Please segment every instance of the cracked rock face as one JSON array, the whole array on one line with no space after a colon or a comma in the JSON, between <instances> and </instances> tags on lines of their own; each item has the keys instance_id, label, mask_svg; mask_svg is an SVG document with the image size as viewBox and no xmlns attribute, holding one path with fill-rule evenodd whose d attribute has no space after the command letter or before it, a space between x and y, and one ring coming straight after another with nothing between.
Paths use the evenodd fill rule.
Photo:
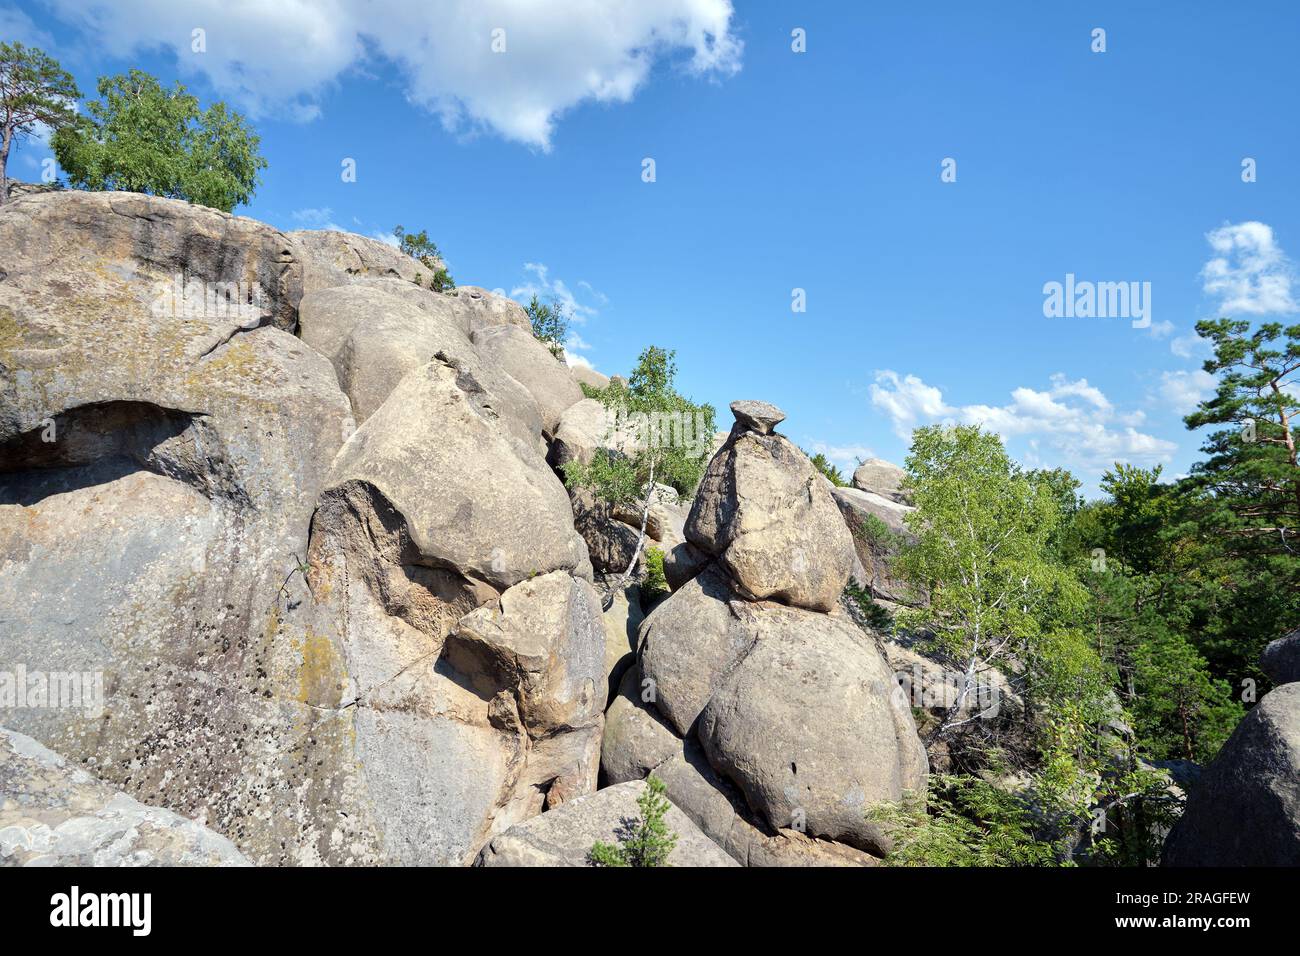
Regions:
<instances>
[{"instance_id":1,"label":"cracked rock face","mask_svg":"<svg viewBox=\"0 0 1300 956\"><path fill-rule=\"evenodd\" d=\"M250 866L233 843L197 822L160 808L147 806L95 779L27 736L0 728L0 866Z\"/></svg>"},{"instance_id":2,"label":"cracked rock face","mask_svg":"<svg viewBox=\"0 0 1300 956\"><path fill-rule=\"evenodd\" d=\"M303 247L266 226L174 201L121 194L58 193L24 197L0 209L0 656L7 668L91 676L103 694L76 706L0 700L0 723L41 743L125 798L205 822L257 864L469 863L495 832L595 788L603 716L603 640L599 609L591 610L590 565L561 484L544 462L531 394L472 349L468 320L453 315L440 341L428 333L442 309L402 276L388 278L382 250L348 240L318 281L366 291L400 346L395 353L347 328L340 338L338 364L297 337ZM254 315L157 310L152 284L174 267L209 282L257 281L266 294ZM493 612L501 616L501 634L484 642L517 650L514 667L490 666L485 657L450 660L447 635ZM391 360L401 367L384 383L369 366ZM417 296L373 287L383 282L408 285ZM440 347L402 375L426 344Z\"/></svg>"}]
</instances>

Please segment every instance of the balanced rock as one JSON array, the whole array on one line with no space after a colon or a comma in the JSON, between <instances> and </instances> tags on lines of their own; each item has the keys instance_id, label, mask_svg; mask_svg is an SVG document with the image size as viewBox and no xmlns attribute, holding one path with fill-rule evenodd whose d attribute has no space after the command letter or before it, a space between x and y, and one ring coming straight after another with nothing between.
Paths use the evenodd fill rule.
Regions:
<instances>
[{"instance_id":1,"label":"balanced rock","mask_svg":"<svg viewBox=\"0 0 1300 956\"><path fill-rule=\"evenodd\" d=\"M739 426L762 435L771 434L776 425L785 419L785 413L776 406L766 402L751 400L739 400L731 403L730 408Z\"/></svg>"},{"instance_id":2,"label":"balanced rock","mask_svg":"<svg viewBox=\"0 0 1300 956\"><path fill-rule=\"evenodd\" d=\"M771 599L826 612L837 604L853 565L853 541L835 503L807 457L783 436L748 429L738 414L737 426L707 467L684 528L686 540L720 560L736 583L755 599Z\"/></svg>"}]
</instances>

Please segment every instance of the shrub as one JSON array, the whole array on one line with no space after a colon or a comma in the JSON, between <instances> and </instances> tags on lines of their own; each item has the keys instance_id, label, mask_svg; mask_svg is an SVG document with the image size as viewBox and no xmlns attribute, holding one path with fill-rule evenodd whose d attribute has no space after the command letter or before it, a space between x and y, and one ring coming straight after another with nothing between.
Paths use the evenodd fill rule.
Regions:
<instances>
[{"instance_id":1,"label":"shrub","mask_svg":"<svg viewBox=\"0 0 1300 956\"><path fill-rule=\"evenodd\" d=\"M677 843L678 835L668 830L663 818L671 805L664 795L666 788L661 780L651 775L647 780L646 788L637 801L641 817L624 821L617 834L618 845L597 841L588 852L588 862L593 866L616 867L668 867L668 858Z\"/></svg>"}]
</instances>

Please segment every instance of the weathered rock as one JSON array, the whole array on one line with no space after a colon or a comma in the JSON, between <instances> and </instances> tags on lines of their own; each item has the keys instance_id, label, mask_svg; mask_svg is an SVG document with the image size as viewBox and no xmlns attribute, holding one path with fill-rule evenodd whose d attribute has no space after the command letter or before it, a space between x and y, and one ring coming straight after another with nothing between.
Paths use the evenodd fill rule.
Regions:
<instances>
[{"instance_id":1,"label":"weathered rock","mask_svg":"<svg viewBox=\"0 0 1300 956\"><path fill-rule=\"evenodd\" d=\"M634 556L639 530L614 518L609 503L597 498L588 488L573 488L570 493L574 527L586 545L595 574L623 574ZM644 560L643 556L638 559L638 567Z\"/></svg>"},{"instance_id":2,"label":"weathered rock","mask_svg":"<svg viewBox=\"0 0 1300 956\"><path fill-rule=\"evenodd\" d=\"M656 608L643 623L639 639L642 676L652 681L657 708L679 735L688 734L723 678L749 651L753 642L753 634L739 624L735 607L739 604L725 574L712 566L687 583Z\"/></svg>"},{"instance_id":3,"label":"weathered rock","mask_svg":"<svg viewBox=\"0 0 1300 956\"><path fill-rule=\"evenodd\" d=\"M616 695L606 714L601 756L601 768L607 785L642 779L681 750L681 739L651 705L641 700L643 688L640 669L635 663L625 671Z\"/></svg>"},{"instance_id":4,"label":"weathered rock","mask_svg":"<svg viewBox=\"0 0 1300 956\"><path fill-rule=\"evenodd\" d=\"M1278 685L1300 681L1300 628L1285 636L1272 641L1265 647L1261 659L1261 667L1271 680Z\"/></svg>"},{"instance_id":5,"label":"weathered rock","mask_svg":"<svg viewBox=\"0 0 1300 956\"><path fill-rule=\"evenodd\" d=\"M506 422L500 399L476 372L458 318L443 332L462 352L413 369L367 419L359 436L332 363L293 335L301 271L281 233L185 204L120 195L68 201L67 212L39 219L41 197L22 198L0 210L0 490L0 659L31 671L73 673L104 690L80 707L6 707L3 720L131 797L207 823L258 864L468 863L495 832L593 789L598 771L604 691L603 633L587 582L591 572L565 493L536 446ZM316 277L384 300L380 320L403 316L392 361L409 362L405 336L423 335L441 300L375 266L364 242L347 244L363 267ZM274 281L268 309L179 314L156 308L151 284L172 268L212 282ZM501 599L500 634L478 627L480 654L449 658L447 636L461 619ZM362 338L344 315L335 349L364 345L356 370L391 359L382 342ZM511 613L510 605L552 571L568 598ZM529 667L533 645L556 649L563 665ZM495 667L508 643L517 668Z\"/></svg>"},{"instance_id":6,"label":"weathered rock","mask_svg":"<svg viewBox=\"0 0 1300 956\"><path fill-rule=\"evenodd\" d=\"M900 603L915 603L917 598L907 584L893 572L892 565L903 544L914 538L903 520L914 508L874 493L852 488L833 488L832 495L851 534L862 580L858 582L870 591L873 596Z\"/></svg>"},{"instance_id":7,"label":"weathered rock","mask_svg":"<svg viewBox=\"0 0 1300 956\"><path fill-rule=\"evenodd\" d=\"M676 591L703 570L712 560L710 556L687 542L682 542L664 550L664 572L670 590Z\"/></svg>"},{"instance_id":8,"label":"weathered rock","mask_svg":"<svg viewBox=\"0 0 1300 956\"><path fill-rule=\"evenodd\" d=\"M575 461L581 464L589 464L597 450L603 448L616 449L620 443L614 431L612 419L605 405L594 399L582 399L565 410L561 415L552 440L550 460L554 466L561 467Z\"/></svg>"},{"instance_id":9,"label":"weathered rock","mask_svg":"<svg viewBox=\"0 0 1300 956\"><path fill-rule=\"evenodd\" d=\"M477 864L485 866L587 866L587 856L594 842L615 843L626 822L640 816L636 801L646 786L641 782L628 782L578 798L557 809L515 826L494 838L481 854ZM736 866L735 861L699 831L698 827L676 807L670 807L664 818L669 830L677 834L678 840L669 858L669 866Z\"/></svg>"},{"instance_id":10,"label":"weathered rock","mask_svg":"<svg viewBox=\"0 0 1300 956\"><path fill-rule=\"evenodd\" d=\"M741 864L756 866L835 865L874 865L875 859L848 846L809 838L795 830L773 830L751 813L739 789L713 771L697 741L689 737L683 740L659 717L654 707L641 701L641 677L634 667L625 676L617 698L608 710L601 759L602 771L607 784L643 779L652 773L665 783L667 797L700 827L703 832Z\"/></svg>"},{"instance_id":11,"label":"weathered rock","mask_svg":"<svg viewBox=\"0 0 1300 956\"><path fill-rule=\"evenodd\" d=\"M385 502L403 516L413 546L429 567L457 569L461 576L504 589L538 573L564 569L590 579L591 571L584 543L574 530L567 494L539 454L511 435L481 393L466 388L459 371L452 364L437 360L405 376L387 399L338 453L328 484L327 497L340 497L357 486L377 503Z\"/></svg>"},{"instance_id":12,"label":"weathered rock","mask_svg":"<svg viewBox=\"0 0 1300 956\"><path fill-rule=\"evenodd\" d=\"M510 298L473 286L459 286L445 294L462 317L467 335L491 327L509 325L517 327L531 335L531 324L523 307Z\"/></svg>"},{"instance_id":13,"label":"weathered rock","mask_svg":"<svg viewBox=\"0 0 1300 956\"><path fill-rule=\"evenodd\" d=\"M906 472L900 467L885 460L872 458L864 461L855 469L852 479L853 488L904 504L909 503L901 488Z\"/></svg>"},{"instance_id":14,"label":"weathered rock","mask_svg":"<svg viewBox=\"0 0 1300 956\"><path fill-rule=\"evenodd\" d=\"M734 580L751 596L824 611L835 607L848 579L853 564L853 542L835 504L806 456L780 434L764 435L741 427L739 421L727 442L708 465L685 526L686 540L721 560Z\"/></svg>"},{"instance_id":15,"label":"weathered rock","mask_svg":"<svg viewBox=\"0 0 1300 956\"><path fill-rule=\"evenodd\" d=\"M472 333L472 340L486 359L497 364L502 370L521 383L535 399L540 411L544 430L549 436L555 433L562 415L571 406L583 400L584 396L568 368L554 357L547 348L529 332L515 325L499 325L478 329Z\"/></svg>"},{"instance_id":16,"label":"weathered rock","mask_svg":"<svg viewBox=\"0 0 1300 956\"><path fill-rule=\"evenodd\" d=\"M16 322L23 334L0 332L0 348L47 350L71 346L51 330L38 335L37 320L114 313L151 317L150 323L185 327L202 322L212 326L210 348L239 328L268 323L288 332L295 328L297 306L303 290L303 270L287 235L261 223L185 202L125 192L94 193L68 190L25 195L6 204L0 222L0 327ZM138 357L148 368L151 353ZM45 357L57 363L62 353Z\"/></svg>"},{"instance_id":17,"label":"weathered rock","mask_svg":"<svg viewBox=\"0 0 1300 956\"><path fill-rule=\"evenodd\" d=\"M287 234L295 257L303 263L303 291L307 292L343 285L361 278L393 278L432 289L434 273L395 246L363 236L331 230L298 230Z\"/></svg>"},{"instance_id":18,"label":"weathered rock","mask_svg":"<svg viewBox=\"0 0 1300 956\"><path fill-rule=\"evenodd\" d=\"M302 340L331 360L341 386L350 399L357 424L363 422L382 404L403 376L439 355L453 363L481 394L480 401L494 410L517 437L541 449L541 416L532 395L510 376L479 356L457 319L449 299L392 279L315 290L303 297L300 307ZM423 304L395 291L404 287L432 302Z\"/></svg>"},{"instance_id":19,"label":"weathered rock","mask_svg":"<svg viewBox=\"0 0 1300 956\"><path fill-rule=\"evenodd\" d=\"M645 616L642 609L639 586L634 584L616 591L611 605L602 615L605 638L605 666L607 693L607 702L613 700L625 671L634 662L639 628Z\"/></svg>"},{"instance_id":20,"label":"weathered rock","mask_svg":"<svg viewBox=\"0 0 1300 956\"><path fill-rule=\"evenodd\" d=\"M643 487L636 502L616 504L611 509L613 517L639 530L642 519L642 509L648 500L649 504L645 518L647 536L654 542L659 544L662 551L684 541L684 525L688 513L681 506L678 493L670 486L656 483L653 488Z\"/></svg>"},{"instance_id":21,"label":"weathered rock","mask_svg":"<svg viewBox=\"0 0 1300 956\"><path fill-rule=\"evenodd\" d=\"M748 400L731 402L730 408L739 426L744 429L753 431L761 435L770 435L776 425L785 419L785 412L770 403Z\"/></svg>"},{"instance_id":22,"label":"weathered rock","mask_svg":"<svg viewBox=\"0 0 1300 956\"><path fill-rule=\"evenodd\" d=\"M0 727L0 866L250 866L232 842L197 822L164 809L147 806L101 782L27 736Z\"/></svg>"},{"instance_id":23,"label":"weathered rock","mask_svg":"<svg viewBox=\"0 0 1300 956\"><path fill-rule=\"evenodd\" d=\"M606 702L604 657L605 637L599 601L591 584L558 570L517 584L503 593L498 604L486 604L461 618L449 638L444 656L459 672L474 676L476 689L489 694L504 686L515 686L519 714L531 737L535 739L561 731L590 727L599 722Z\"/></svg>"},{"instance_id":24,"label":"weathered rock","mask_svg":"<svg viewBox=\"0 0 1300 956\"><path fill-rule=\"evenodd\" d=\"M355 755L347 742L353 715L319 707L318 686L339 693L328 673L329 645L313 642L292 610L308 597L296 572L323 477L355 424L328 361L281 328L294 326L300 273L280 232L180 202L124 194L72 194L23 198L0 208L5 281L0 284L0 613L0 659L33 671L102 675L103 699L96 708L16 708L0 719L143 803L204 819L257 863L369 860L366 826L336 814L354 784ZM249 316L155 309L153 284L172 270L213 282L250 282L262 288L270 309Z\"/></svg>"},{"instance_id":25,"label":"weathered rock","mask_svg":"<svg viewBox=\"0 0 1300 956\"><path fill-rule=\"evenodd\" d=\"M1300 866L1300 681L1281 685L1265 695L1244 718L1210 764L1203 771L1199 782L1191 791L1183 814L1173 827L1163 847L1162 865L1172 866Z\"/></svg>"},{"instance_id":26,"label":"weathered rock","mask_svg":"<svg viewBox=\"0 0 1300 956\"><path fill-rule=\"evenodd\" d=\"M579 364L570 364L570 368L575 379L582 385L586 385L590 387L603 390L609 386L610 380L607 376L588 366Z\"/></svg>"},{"instance_id":27,"label":"weathered rock","mask_svg":"<svg viewBox=\"0 0 1300 956\"><path fill-rule=\"evenodd\" d=\"M881 854L890 846L879 826L866 820L866 810L882 801L898 801L905 792L924 793L928 769L909 706L879 652L856 626L839 615L819 615L771 604L758 606L734 604L745 628L755 635L754 647L723 676L700 717L698 737L713 767L739 787L751 807L775 829L806 822L806 833Z\"/></svg>"}]
</instances>

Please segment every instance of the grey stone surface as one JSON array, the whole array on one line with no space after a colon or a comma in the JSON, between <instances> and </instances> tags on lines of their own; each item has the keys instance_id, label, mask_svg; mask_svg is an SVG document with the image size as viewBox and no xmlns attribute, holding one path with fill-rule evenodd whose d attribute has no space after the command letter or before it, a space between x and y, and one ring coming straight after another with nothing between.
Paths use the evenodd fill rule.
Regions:
<instances>
[{"instance_id":1,"label":"grey stone surface","mask_svg":"<svg viewBox=\"0 0 1300 956\"><path fill-rule=\"evenodd\" d=\"M161 808L147 806L100 781L26 736L0 727L0 866L250 866L232 842L197 822Z\"/></svg>"},{"instance_id":2,"label":"grey stone surface","mask_svg":"<svg viewBox=\"0 0 1300 956\"><path fill-rule=\"evenodd\" d=\"M731 403L730 408L737 423L741 428L754 431L762 435L771 434L776 425L785 419L785 413L776 406L766 402L751 400L739 400Z\"/></svg>"},{"instance_id":3,"label":"grey stone surface","mask_svg":"<svg viewBox=\"0 0 1300 956\"><path fill-rule=\"evenodd\" d=\"M482 852L477 864L484 866L585 866L591 846L598 841L614 844L625 821L636 819L640 811L635 801L646 785L642 782L627 782L578 798L555 810L535 817L496 836ZM702 833L688 817L675 807L671 807L664 817L668 828L679 836L668 865L680 867L730 867L738 864Z\"/></svg>"},{"instance_id":4,"label":"grey stone surface","mask_svg":"<svg viewBox=\"0 0 1300 956\"><path fill-rule=\"evenodd\" d=\"M755 599L771 599L824 612L836 606L853 566L853 540L832 498L806 456L783 436L759 434L737 428L709 463L683 530L689 543L720 559L734 581Z\"/></svg>"},{"instance_id":5,"label":"grey stone surface","mask_svg":"<svg viewBox=\"0 0 1300 956\"><path fill-rule=\"evenodd\" d=\"M1190 791L1184 813L1172 829L1163 848L1162 864L1166 866L1300 866L1300 681L1282 685L1267 693L1244 718Z\"/></svg>"}]
</instances>

